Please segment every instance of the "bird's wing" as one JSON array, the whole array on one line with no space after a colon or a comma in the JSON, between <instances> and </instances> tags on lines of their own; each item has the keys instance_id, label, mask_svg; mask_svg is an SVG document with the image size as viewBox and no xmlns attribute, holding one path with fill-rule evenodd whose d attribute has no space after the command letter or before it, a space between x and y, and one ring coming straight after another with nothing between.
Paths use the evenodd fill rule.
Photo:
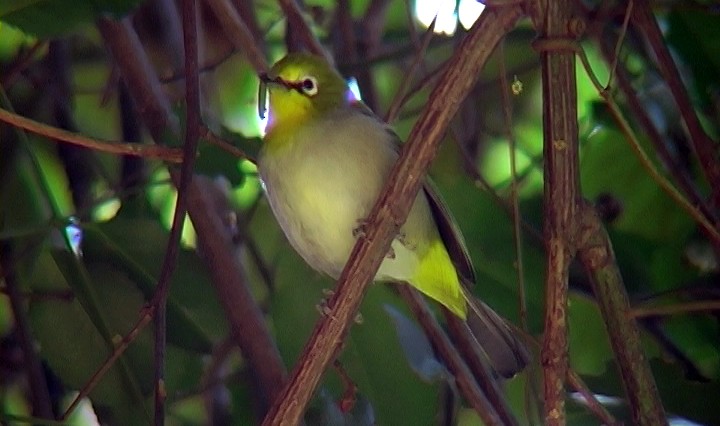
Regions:
<instances>
[{"instance_id":1,"label":"bird's wing","mask_svg":"<svg viewBox=\"0 0 720 426\"><path fill-rule=\"evenodd\" d=\"M457 225L431 179L426 177L423 184L423 188L440 235L451 259L456 268L459 275L466 286L472 286L475 282L475 272L463 237ZM372 117L380 122L384 124L363 102L354 102L351 107L362 113ZM394 144L395 149L399 153L401 144L401 140L389 125L385 124L385 128Z\"/></svg>"},{"instance_id":2,"label":"bird's wing","mask_svg":"<svg viewBox=\"0 0 720 426\"><path fill-rule=\"evenodd\" d=\"M451 259L457 270L458 274L465 285L469 286L474 284L476 279L474 269L463 237L457 225L439 194L434 184L427 176L423 187L439 233Z\"/></svg>"}]
</instances>

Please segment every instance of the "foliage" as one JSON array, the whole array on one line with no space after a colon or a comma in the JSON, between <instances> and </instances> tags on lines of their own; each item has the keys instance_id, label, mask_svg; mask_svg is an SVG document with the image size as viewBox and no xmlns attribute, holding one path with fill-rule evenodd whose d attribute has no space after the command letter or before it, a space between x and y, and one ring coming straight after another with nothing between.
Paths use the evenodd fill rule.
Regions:
<instances>
[{"instance_id":1,"label":"foliage","mask_svg":"<svg viewBox=\"0 0 720 426\"><path fill-rule=\"evenodd\" d=\"M61 400L81 389L144 314L161 271L176 195L163 162L112 155L59 143L0 122L0 253L4 289L14 285L21 290L20 312L10 304L9 290L0 295L1 421L34 415L22 360L12 356L21 349L20 317L27 319L58 414ZM681 309L691 302L711 301L716 304L699 312L656 313L641 317L643 343L668 414L704 424L720 424L720 406L706 402L720 399L720 358L716 250L689 215L648 176L583 69L577 66L581 183L584 197L594 202L603 214L635 313L641 315L656 307ZM455 119L431 173L464 234L477 271L476 294L515 324L520 324L518 270L524 279L527 332L540 339L543 331L544 241L538 236L542 226L542 97L538 55L530 47L536 32L524 21L497 50ZM141 125L144 116L123 120L136 112L93 23L100 17L129 15L170 100L183 104L179 25L159 2L113 1L3 0L0 4L0 108L92 137L144 144L153 143ZM362 303L362 324L355 325L339 357L341 368L328 370L307 417L309 423L350 424L478 424L479 420L464 406L453 381L427 344L417 337L421 332L392 286L373 286ZM247 361L235 346L204 254L188 221L168 300L166 386L169 424L257 423L262 409ZM252 163L229 155L203 138L196 170L209 194L219 199L217 211L237 245L233 248L288 369L292 368L319 317L316 307L334 283L309 269L287 244L271 214ZM377 40L359 30L355 58L343 54L350 47L339 31L339 1L307 2L305 18L334 54L341 72L357 78L366 100L380 116L390 109L406 79L409 95L392 126L405 139L433 87L419 84L448 59L465 30L432 39L417 75L409 75L423 27L407 20L406 2L393 0L372 23L380 23ZM681 174L704 201L720 182L707 182L689 142L689 135L663 76L637 31L626 33L617 68L625 72L661 139L656 141L637 123L637 111L612 83L613 92L658 169L678 187ZM204 124L252 156L258 149L262 124L258 121L256 72L226 38L208 7L201 7L201 77ZM668 2L654 8L705 131L717 142L720 114L717 10L699 3ZM584 273L572 270L569 318L571 366L595 393L610 397L609 409L621 422L629 418L608 335ZM151 326L144 329L88 396L99 418L114 424L146 424L152 419L153 335ZM613 46L621 32L625 6L598 5L599 13L587 10L588 31L581 43L600 82L608 80L613 62L601 53L603 42ZM510 204L512 179L500 76L503 66L508 80L523 84L511 101L522 229L523 262L518 266ZM274 60L285 54L285 19L276 2L246 2L258 41ZM541 373L536 350L534 366L504 384L507 398L521 422L536 424ZM598 424L597 418L573 398L567 407L571 424ZM360 28L372 28L365 13L367 1L352 2L351 17ZM346 413L338 405L348 391L345 373L357 388L357 400ZM670 152L670 166L656 154L661 148ZM182 123L185 107L174 108L175 120Z\"/></svg>"}]
</instances>

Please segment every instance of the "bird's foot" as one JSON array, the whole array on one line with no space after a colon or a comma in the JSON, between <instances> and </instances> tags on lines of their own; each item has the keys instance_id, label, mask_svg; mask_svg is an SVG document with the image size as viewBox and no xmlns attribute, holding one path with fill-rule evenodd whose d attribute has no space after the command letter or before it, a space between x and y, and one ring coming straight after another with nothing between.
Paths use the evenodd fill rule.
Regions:
<instances>
[{"instance_id":1,"label":"bird's foot","mask_svg":"<svg viewBox=\"0 0 720 426\"><path fill-rule=\"evenodd\" d=\"M358 219L357 222L357 227L356 227L352 230L352 234L353 238L357 239L360 238L364 238L366 235L366 228L368 223L367 223L366 219Z\"/></svg>"},{"instance_id":2,"label":"bird's foot","mask_svg":"<svg viewBox=\"0 0 720 426\"><path fill-rule=\"evenodd\" d=\"M366 235L366 229L368 222L364 219L358 219L358 226L352 230L352 234L354 238L358 239L359 238L364 238ZM391 247L385 257L392 260L396 257L394 249Z\"/></svg>"},{"instance_id":3,"label":"bird's foot","mask_svg":"<svg viewBox=\"0 0 720 426\"><path fill-rule=\"evenodd\" d=\"M332 310L329 304L329 300L335 293L335 291L331 289L323 289L322 292L325 296L319 303L315 305L316 309L322 316L329 317L334 320L336 318L331 314ZM359 325L363 323L364 319L361 313L357 313L354 319L354 323Z\"/></svg>"}]
</instances>

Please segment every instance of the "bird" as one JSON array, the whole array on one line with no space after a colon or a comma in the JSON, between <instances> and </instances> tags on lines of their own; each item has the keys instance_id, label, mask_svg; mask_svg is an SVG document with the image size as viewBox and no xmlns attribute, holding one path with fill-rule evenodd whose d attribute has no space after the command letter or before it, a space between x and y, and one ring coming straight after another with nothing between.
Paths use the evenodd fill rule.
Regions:
<instances>
[{"instance_id":1,"label":"bird","mask_svg":"<svg viewBox=\"0 0 720 426\"><path fill-rule=\"evenodd\" d=\"M380 194L399 155L400 139L392 129L351 93L345 80L325 58L307 53L289 53L260 77L260 93L270 95L266 131L257 161L258 172L270 207L289 243L312 268L336 279L342 272L366 219ZM473 296L468 288L475 280L474 271L462 235L431 181L426 177L422 188L414 201L406 222L401 226L375 276L375 281L407 283L467 323L494 371L504 377L512 377L528 363L528 352L517 331L486 304ZM260 96L260 109L265 105L264 96Z\"/></svg>"}]
</instances>

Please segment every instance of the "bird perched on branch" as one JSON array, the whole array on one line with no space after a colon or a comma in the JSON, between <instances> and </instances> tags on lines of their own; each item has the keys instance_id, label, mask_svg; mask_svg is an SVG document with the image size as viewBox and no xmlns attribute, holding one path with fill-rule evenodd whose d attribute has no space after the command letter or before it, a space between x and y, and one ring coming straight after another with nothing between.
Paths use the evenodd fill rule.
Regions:
<instances>
[{"instance_id":1,"label":"bird perched on branch","mask_svg":"<svg viewBox=\"0 0 720 426\"><path fill-rule=\"evenodd\" d=\"M267 86L269 97L269 115L264 143L258 161L258 168L271 208L290 243L310 266L335 278L340 275L362 228L363 220L368 216L387 180L393 165L399 156L399 140L396 134L363 104L352 97L345 81L323 58L294 52L273 65L269 73L261 76L261 94ZM462 238L449 213L427 179L415 200L405 224L401 227L375 277L376 281L396 281L408 283L467 322L491 365L499 375L510 377L523 368L528 360L527 350L512 328L488 306L471 295L465 284L474 283L474 272Z\"/></svg>"}]
</instances>

